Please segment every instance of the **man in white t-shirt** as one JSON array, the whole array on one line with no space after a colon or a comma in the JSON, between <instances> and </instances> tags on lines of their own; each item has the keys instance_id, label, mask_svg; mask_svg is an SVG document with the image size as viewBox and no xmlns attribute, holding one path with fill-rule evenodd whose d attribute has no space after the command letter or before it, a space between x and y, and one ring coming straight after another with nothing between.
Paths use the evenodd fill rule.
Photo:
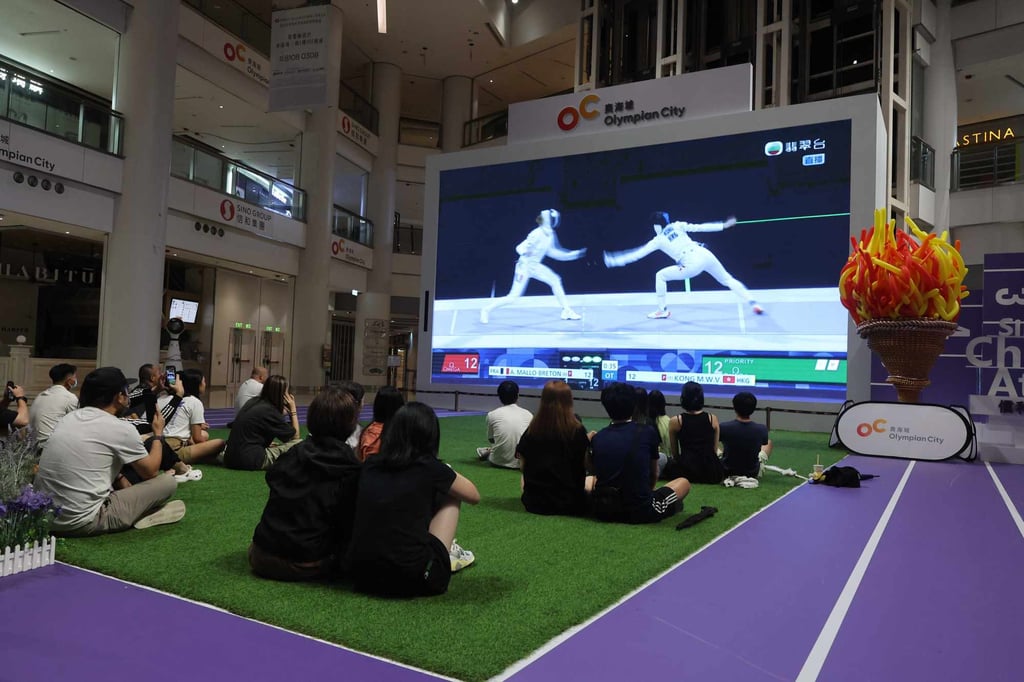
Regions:
<instances>
[{"instance_id":1,"label":"man in white t-shirt","mask_svg":"<svg viewBox=\"0 0 1024 682\"><path fill-rule=\"evenodd\" d=\"M498 385L497 393L503 405L487 414L488 440L493 446L477 449L477 454L480 460L489 462L496 467L519 469L519 461L515 456L517 446L522 435L528 427L533 417L529 411L517 405L519 394L519 386L513 381L507 380Z\"/></svg>"},{"instance_id":2,"label":"man in white t-shirt","mask_svg":"<svg viewBox=\"0 0 1024 682\"><path fill-rule=\"evenodd\" d=\"M255 367L251 373L251 377L240 386L236 395L234 406L236 415L249 400L260 395L262 391L263 385L268 376L268 370L264 367Z\"/></svg>"},{"instance_id":3,"label":"man in white t-shirt","mask_svg":"<svg viewBox=\"0 0 1024 682\"><path fill-rule=\"evenodd\" d=\"M71 392L77 385L77 368L70 364L62 363L56 365L49 370L52 385L37 395L30 407L30 423L36 435L37 446L41 449L61 418L78 407L78 398Z\"/></svg>"},{"instance_id":4,"label":"man in white t-shirt","mask_svg":"<svg viewBox=\"0 0 1024 682\"><path fill-rule=\"evenodd\" d=\"M81 389L81 407L62 418L50 436L43 451L34 482L35 488L50 495L62 511L53 524L54 532L61 535L86 536L176 522L185 515L185 507L182 501L168 501L175 491L177 484L173 476L160 470L163 444L157 438L148 453L137 431L130 423L116 418L128 408L128 382L120 369L104 366L86 376ZM125 489L114 491L113 486L125 464L132 466L144 480ZM154 433L159 436L163 431L163 418L157 414L153 424Z\"/></svg>"}]
</instances>

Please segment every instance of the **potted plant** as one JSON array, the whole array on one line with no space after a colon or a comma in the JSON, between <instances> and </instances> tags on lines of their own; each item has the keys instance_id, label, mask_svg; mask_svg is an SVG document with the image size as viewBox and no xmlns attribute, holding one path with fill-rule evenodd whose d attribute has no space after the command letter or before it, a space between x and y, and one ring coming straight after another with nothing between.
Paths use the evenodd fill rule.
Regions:
<instances>
[{"instance_id":1,"label":"potted plant","mask_svg":"<svg viewBox=\"0 0 1024 682\"><path fill-rule=\"evenodd\" d=\"M0 577L54 563L55 539L50 534L51 522L60 513L50 496L34 489L31 482L37 462L35 438L26 429L4 440L0 440Z\"/></svg>"}]
</instances>

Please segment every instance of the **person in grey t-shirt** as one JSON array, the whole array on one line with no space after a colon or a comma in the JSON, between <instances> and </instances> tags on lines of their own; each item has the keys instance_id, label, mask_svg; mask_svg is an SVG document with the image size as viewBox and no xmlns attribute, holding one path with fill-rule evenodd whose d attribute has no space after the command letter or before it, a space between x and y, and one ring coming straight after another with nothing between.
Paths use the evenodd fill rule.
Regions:
<instances>
[{"instance_id":1,"label":"person in grey t-shirt","mask_svg":"<svg viewBox=\"0 0 1024 682\"><path fill-rule=\"evenodd\" d=\"M236 415L247 402L253 398L257 397L261 394L264 383L268 376L268 370L264 367L255 367L252 371L250 378L241 384L236 395L234 405Z\"/></svg>"}]
</instances>

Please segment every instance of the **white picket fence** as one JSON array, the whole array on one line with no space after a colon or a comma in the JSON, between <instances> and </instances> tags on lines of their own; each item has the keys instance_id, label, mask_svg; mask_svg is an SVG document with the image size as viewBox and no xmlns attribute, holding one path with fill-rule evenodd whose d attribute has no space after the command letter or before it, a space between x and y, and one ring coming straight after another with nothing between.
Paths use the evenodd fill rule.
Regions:
<instances>
[{"instance_id":1,"label":"white picket fence","mask_svg":"<svg viewBox=\"0 0 1024 682\"><path fill-rule=\"evenodd\" d=\"M0 577L11 575L52 564L55 562L56 537L51 536L41 544L37 541L30 547L23 549L17 544L14 548L6 547L0 555Z\"/></svg>"}]
</instances>

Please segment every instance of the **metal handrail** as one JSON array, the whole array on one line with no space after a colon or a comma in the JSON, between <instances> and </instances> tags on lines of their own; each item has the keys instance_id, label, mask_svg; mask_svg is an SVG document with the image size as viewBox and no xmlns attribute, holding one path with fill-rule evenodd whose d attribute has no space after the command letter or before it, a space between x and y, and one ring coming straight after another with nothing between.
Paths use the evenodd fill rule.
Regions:
<instances>
[{"instance_id":1,"label":"metal handrail","mask_svg":"<svg viewBox=\"0 0 1024 682\"><path fill-rule=\"evenodd\" d=\"M367 218L335 204L333 207L334 211L332 223L332 234L341 238L356 242L372 248L374 235L374 223Z\"/></svg>"},{"instance_id":2,"label":"metal handrail","mask_svg":"<svg viewBox=\"0 0 1024 682\"><path fill-rule=\"evenodd\" d=\"M271 38L271 28L269 24L235 0L184 0L185 3L194 8L201 14L226 30L245 41L259 52L265 56L270 56Z\"/></svg>"},{"instance_id":3,"label":"metal handrail","mask_svg":"<svg viewBox=\"0 0 1024 682\"><path fill-rule=\"evenodd\" d=\"M997 144L984 144L961 147L951 153L951 190L956 191L1014 183L1024 181L1024 141L1013 141Z\"/></svg>"},{"instance_id":4,"label":"metal handrail","mask_svg":"<svg viewBox=\"0 0 1024 682\"><path fill-rule=\"evenodd\" d=\"M503 110L465 122L463 130L463 148L501 137L508 136L508 110Z\"/></svg>"},{"instance_id":5,"label":"metal handrail","mask_svg":"<svg viewBox=\"0 0 1024 682\"><path fill-rule=\"evenodd\" d=\"M276 213L302 221L305 221L306 195L305 190L217 152L186 137L174 136L172 144L172 162L171 175L234 196ZM248 174L259 177L267 183L269 198L263 197L239 196L238 191L237 170L243 170ZM215 171L206 175L199 170L200 162L204 159L210 161ZM187 168L178 168L179 162L187 159ZM184 157L179 150L176 158L175 149L188 148Z\"/></svg>"},{"instance_id":6,"label":"metal handrail","mask_svg":"<svg viewBox=\"0 0 1024 682\"><path fill-rule=\"evenodd\" d=\"M935 149L921 139L915 136L911 140L911 152L910 181L917 182L929 189L935 191Z\"/></svg>"},{"instance_id":7,"label":"metal handrail","mask_svg":"<svg viewBox=\"0 0 1024 682\"><path fill-rule=\"evenodd\" d=\"M367 128L375 135L379 134L379 112L371 103L352 88L342 81L339 88L339 107L356 121Z\"/></svg>"}]
</instances>

